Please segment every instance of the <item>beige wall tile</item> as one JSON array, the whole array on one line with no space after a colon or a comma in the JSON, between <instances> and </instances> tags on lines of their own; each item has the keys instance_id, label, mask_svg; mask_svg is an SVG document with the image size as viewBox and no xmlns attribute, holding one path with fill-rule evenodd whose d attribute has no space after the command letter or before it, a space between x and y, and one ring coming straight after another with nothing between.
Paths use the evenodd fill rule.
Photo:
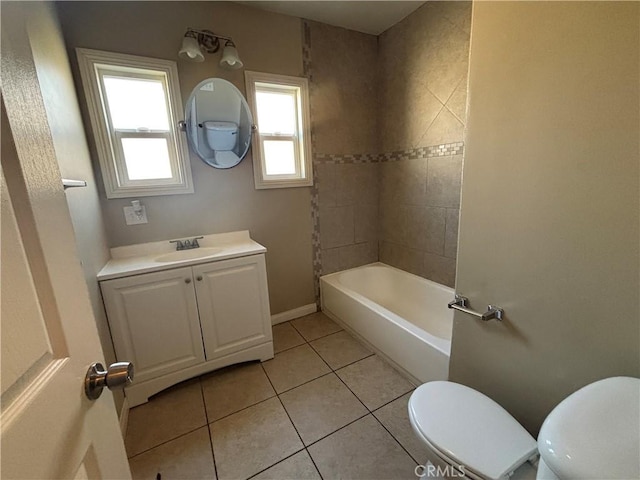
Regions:
<instances>
[{"instance_id":1,"label":"beige wall tile","mask_svg":"<svg viewBox=\"0 0 640 480\"><path fill-rule=\"evenodd\" d=\"M419 141L417 146L426 146L460 142L464 137L464 124L446 108L442 108L436 118L426 130L423 136Z\"/></svg>"},{"instance_id":2,"label":"beige wall tile","mask_svg":"<svg viewBox=\"0 0 640 480\"><path fill-rule=\"evenodd\" d=\"M316 22L308 22L310 27L311 41L312 76L311 87L311 111L315 142L315 146L320 153L369 153L378 151L376 103L377 97L376 67L377 63L377 37Z\"/></svg>"},{"instance_id":3,"label":"beige wall tile","mask_svg":"<svg viewBox=\"0 0 640 480\"><path fill-rule=\"evenodd\" d=\"M378 261L377 242L367 242L341 247L338 249L340 261L340 270L348 269Z\"/></svg>"},{"instance_id":4,"label":"beige wall tile","mask_svg":"<svg viewBox=\"0 0 640 480\"><path fill-rule=\"evenodd\" d=\"M384 241L380 243L380 261L387 264L414 274L431 279L426 273L425 268L423 251L412 249L406 246L390 242Z\"/></svg>"},{"instance_id":5,"label":"beige wall tile","mask_svg":"<svg viewBox=\"0 0 640 480\"><path fill-rule=\"evenodd\" d=\"M459 209L446 209L446 220L445 235L444 256L455 259L457 256L458 236L459 214Z\"/></svg>"},{"instance_id":6,"label":"beige wall tile","mask_svg":"<svg viewBox=\"0 0 640 480\"><path fill-rule=\"evenodd\" d=\"M336 165L331 163L322 163L318 162L314 164L315 174L314 182L316 182L318 189L318 194L319 206L324 207L328 206L332 207L336 206Z\"/></svg>"},{"instance_id":7,"label":"beige wall tile","mask_svg":"<svg viewBox=\"0 0 640 480\"><path fill-rule=\"evenodd\" d=\"M426 278L453 288L455 284L456 263L455 259L433 254L425 253L424 256L424 269Z\"/></svg>"},{"instance_id":8,"label":"beige wall tile","mask_svg":"<svg viewBox=\"0 0 640 480\"><path fill-rule=\"evenodd\" d=\"M426 236L424 250L429 253L433 253L441 255L444 254L445 246L445 242L446 210L443 208L429 207L425 207L425 224Z\"/></svg>"},{"instance_id":9,"label":"beige wall tile","mask_svg":"<svg viewBox=\"0 0 640 480\"><path fill-rule=\"evenodd\" d=\"M466 123L466 111L467 89L468 81L466 71L464 77L460 81L454 92L449 98L445 105L447 109L456 116L456 117L464 126Z\"/></svg>"},{"instance_id":10,"label":"beige wall tile","mask_svg":"<svg viewBox=\"0 0 640 480\"><path fill-rule=\"evenodd\" d=\"M379 221L379 211L377 203L373 204L356 205L354 221L355 235L354 241L357 243L366 242L376 242L378 237Z\"/></svg>"},{"instance_id":11,"label":"beige wall tile","mask_svg":"<svg viewBox=\"0 0 640 480\"><path fill-rule=\"evenodd\" d=\"M320 208L320 221L321 247L324 249L353 244L355 232L354 221L354 206L343 206L341 207L330 207Z\"/></svg>"},{"instance_id":12,"label":"beige wall tile","mask_svg":"<svg viewBox=\"0 0 640 480\"><path fill-rule=\"evenodd\" d=\"M427 202L429 206L436 206L454 208L459 208L460 202L460 197L462 173L462 155L439 157L433 157L429 159L427 179Z\"/></svg>"},{"instance_id":13,"label":"beige wall tile","mask_svg":"<svg viewBox=\"0 0 640 480\"><path fill-rule=\"evenodd\" d=\"M340 257L339 248L333 248L329 249L321 249L322 267L322 275L333 273L341 270Z\"/></svg>"}]
</instances>

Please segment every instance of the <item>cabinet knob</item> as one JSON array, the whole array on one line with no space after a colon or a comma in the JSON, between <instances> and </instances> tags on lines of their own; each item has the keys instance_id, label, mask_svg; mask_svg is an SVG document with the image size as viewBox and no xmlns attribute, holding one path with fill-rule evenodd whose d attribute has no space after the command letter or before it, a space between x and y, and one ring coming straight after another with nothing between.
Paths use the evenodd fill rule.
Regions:
<instances>
[{"instance_id":1,"label":"cabinet knob","mask_svg":"<svg viewBox=\"0 0 640 480\"><path fill-rule=\"evenodd\" d=\"M197 275L197 280L200 281L202 281L203 277L199 275L198 277Z\"/></svg>"},{"instance_id":2,"label":"cabinet knob","mask_svg":"<svg viewBox=\"0 0 640 480\"><path fill-rule=\"evenodd\" d=\"M186 284L192 283L190 282L192 281L191 278L186 278L185 281Z\"/></svg>"}]
</instances>

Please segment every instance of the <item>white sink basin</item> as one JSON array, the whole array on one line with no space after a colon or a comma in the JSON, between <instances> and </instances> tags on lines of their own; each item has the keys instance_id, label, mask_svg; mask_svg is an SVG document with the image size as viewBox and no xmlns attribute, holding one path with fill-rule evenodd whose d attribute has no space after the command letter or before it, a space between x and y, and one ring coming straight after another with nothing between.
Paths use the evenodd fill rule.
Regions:
<instances>
[{"instance_id":1,"label":"white sink basin","mask_svg":"<svg viewBox=\"0 0 640 480\"><path fill-rule=\"evenodd\" d=\"M154 262L163 263L204 258L214 255L221 252L224 248L212 247L202 247L186 250L176 251L160 255L154 258Z\"/></svg>"}]
</instances>

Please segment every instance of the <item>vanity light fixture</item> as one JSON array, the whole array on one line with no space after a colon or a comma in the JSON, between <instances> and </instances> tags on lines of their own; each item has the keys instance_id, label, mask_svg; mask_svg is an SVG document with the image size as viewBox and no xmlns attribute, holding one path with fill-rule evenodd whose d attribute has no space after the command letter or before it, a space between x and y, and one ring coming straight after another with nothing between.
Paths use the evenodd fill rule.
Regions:
<instances>
[{"instance_id":1,"label":"vanity light fixture","mask_svg":"<svg viewBox=\"0 0 640 480\"><path fill-rule=\"evenodd\" d=\"M231 38L215 34L208 30L196 30L189 27L183 39L182 46L179 52L179 57L183 59L195 62L204 62L204 52L214 54L220 49L220 39L225 41L221 59L219 63L221 67L228 69L238 69L243 67L243 63L240 59L236 47Z\"/></svg>"}]
</instances>

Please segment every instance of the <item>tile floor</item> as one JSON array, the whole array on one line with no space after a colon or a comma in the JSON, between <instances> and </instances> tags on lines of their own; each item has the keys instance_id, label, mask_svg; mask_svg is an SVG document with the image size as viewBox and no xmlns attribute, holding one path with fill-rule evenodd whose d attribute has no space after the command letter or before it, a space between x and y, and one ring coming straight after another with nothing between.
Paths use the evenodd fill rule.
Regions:
<instances>
[{"instance_id":1,"label":"tile floor","mask_svg":"<svg viewBox=\"0 0 640 480\"><path fill-rule=\"evenodd\" d=\"M401 375L321 312L273 326L275 358L263 363L256 362L234 366L184 382L156 395L147 403L131 410L125 443L134 479L155 479L160 472L162 480L187 479L415 479L414 468L426 459L424 448L413 435L407 415L407 401L414 386Z\"/></svg>"}]
</instances>

